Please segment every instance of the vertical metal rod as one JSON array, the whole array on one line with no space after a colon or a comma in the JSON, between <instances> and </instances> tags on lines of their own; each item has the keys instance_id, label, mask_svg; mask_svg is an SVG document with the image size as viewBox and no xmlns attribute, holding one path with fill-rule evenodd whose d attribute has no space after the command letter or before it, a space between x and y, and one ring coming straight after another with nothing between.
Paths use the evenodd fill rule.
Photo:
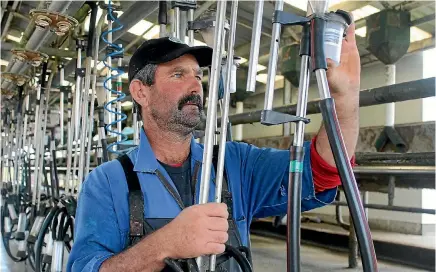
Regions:
<instances>
[{"instance_id":1,"label":"vertical metal rod","mask_svg":"<svg viewBox=\"0 0 436 272\"><path fill-rule=\"evenodd\" d=\"M111 124L114 117L112 113L110 111L112 111L112 104L108 104L112 99L112 92L109 90L112 90L112 80L108 78L112 77L111 73L111 69L108 69L106 77L107 77L106 86L109 91L106 91L106 102L107 106L106 107L109 111L104 111L107 115L107 124ZM112 44L112 26L113 22L110 20L108 20L108 31L107 29L108 34L107 38L108 44ZM112 68L112 56L109 55L107 58L107 65ZM113 133L110 133L109 136L112 136Z\"/></svg>"},{"instance_id":2,"label":"vertical metal rod","mask_svg":"<svg viewBox=\"0 0 436 272\"><path fill-rule=\"evenodd\" d=\"M64 106L65 92L63 87L65 86L64 77L64 68L63 64L60 68L60 135L61 133L60 141L60 145L63 146L64 144Z\"/></svg>"},{"instance_id":3,"label":"vertical metal rod","mask_svg":"<svg viewBox=\"0 0 436 272\"><path fill-rule=\"evenodd\" d=\"M285 79L284 82L283 101L283 105L287 105L291 104L291 82ZM283 124L283 136L290 136L291 134L291 123L287 123Z\"/></svg>"},{"instance_id":4,"label":"vertical metal rod","mask_svg":"<svg viewBox=\"0 0 436 272\"><path fill-rule=\"evenodd\" d=\"M159 2L158 21L160 28L159 37L164 37L167 35L166 26L168 22L167 17L167 5L166 0L160 0Z\"/></svg>"},{"instance_id":5,"label":"vertical metal rod","mask_svg":"<svg viewBox=\"0 0 436 272\"><path fill-rule=\"evenodd\" d=\"M43 164L45 152L45 147L44 142L47 123L48 107L52 82L55 73L51 73L47 84L47 91L46 89L47 94L45 98L46 103L45 101L44 107L45 111L44 112L44 120L42 126L42 131L41 136L42 134L40 146L41 152L40 150L41 158L39 164L39 169L38 176L42 177L43 173ZM37 209L39 212L41 197L41 190L39 190L39 194L37 200ZM40 184L42 185L42 181Z\"/></svg>"},{"instance_id":6,"label":"vertical metal rod","mask_svg":"<svg viewBox=\"0 0 436 272\"><path fill-rule=\"evenodd\" d=\"M36 107L35 120L34 138L35 142L34 141L35 157L35 173L34 190L32 196L32 204L36 206L37 200L37 195L39 191L39 178L38 171L40 156L40 146L41 140L42 134L41 136L40 126L39 121L40 122L42 115L42 111L44 98L45 86L45 76L47 68L47 63L43 63L43 72L41 76L41 80L37 95L37 101L39 101L39 106ZM37 211L39 208L37 205Z\"/></svg>"},{"instance_id":7,"label":"vertical metal rod","mask_svg":"<svg viewBox=\"0 0 436 272\"><path fill-rule=\"evenodd\" d=\"M23 114L22 112L24 100L23 96L24 88L20 87L19 92L20 92L18 98L19 99L18 103L19 103L17 111L17 126L16 145L15 162L16 160L15 167L15 178L17 182L17 184L16 191L18 195L20 192L20 171L22 159L21 157L22 151L23 146L22 145L24 137L23 136L23 123L22 125L23 119Z\"/></svg>"},{"instance_id":8,"label":"vertical metal rod","mask_svg":"<svg viewBox=\"0 0 436 272\"><path fill-rule=\"evenodd\" d=\"M281 24L277 23L274 23L273 26L271 42L270 51L270 57L268 67L268 74L266 88L265 97L264 110L272 110L273 104L275 79L277 67L279 48L280 42ZM284 6L283 0L277 0L275 3L275 10L283 11L283 4Z\"/></svg>"},{"instance_id":9,"label":"vertical metal rod","mask_svg":"<svg viewBox=\"0 0 436 272\"><path fill-rule=\"evenodd\" d=\"M349 240L349 251L348 258L349 268L356 268L358 265L357 261L358 257L358 243L356 233L351 215L350 217L350 221Z\"/></svg>"},{"instance_id":10,"label":"vertical metal rod","mask_svg":"<svg viewBox=\"0 0 436 272\"><path fill-rule=\"evenodd\" d=\"M117 78L117 92L123 93L122 85L122 81L121 72ZM117 123L117 131L120 133L122 133L122 122L119 120L123 117L121 115L117 115L118 122ZM117 101L117 112L122 113L121 102L122 101ZM118 58L118 69L122 69L122 57ZM117 137L117 141L120 142L122 141L122 135L118 135ZM120 149L120 147L118 144L117 148ZM122 47L122 44L119 44L120 47ZM120 95L117 96L120 97Z\"/></svg>"},{"instance_id":11,"label":"vertical metal rod","mask_svg":"<svg viewBox=\"0 0 436 272\"><path fill-rule=\"evenodd\" d=\"M68 114L67 119L68 117L67 124L67 159L66 157L67 163L67 167L65 181L65 191L66 195L71 195L69 194L70 190L71 170L72 157L73 141L73 131L72 111L72 101L73 97L71 92L69 92L68 95Z\"/></svg>"},{"instance_id":12,"label":"vertical metal rod","mask_svg":"<svg viewBox=\"0 0 436 272\"><path fill-rule=\"evenodd\" d=\"M300 79L297 107L296 115L304 118L306 117L307 105L309 85L310 75L310 67L309 69L310 57L307 55L302 55L300 74ZM305 126L304 122L299 121L295 127L293 145L303 147Z\"/></svg>"},{"instance_id":13,"label":"vertical metal rod","mask_svg":"<svg viewBox=\"0 0 436 272\"><path fill-rule=\"evenodd\" d=\"M388 204L389 206L393 206L394 205L395 191L395 176L391 176L389 177L388 190Z\"/></svg>"},{"instance_id":14,"label":"vertical metal rod","mask_svg":"<svg viewBox=\"0 0 436 272\"><path fill-rule=\"evenodd\" d=\"M30 146L27 146L27 139L28 121L29 102L30 98L29 94L27 94L24 100L25 110L24 114L24 118L23 137L23 151L25 147L27 147L27 151L29 158L30 156ZM29 186L30 186L30 184L26 185Z\"/></svg>"},{"instance_id":15,"label":"vertical metal rod","mask_svg":"<svg viewBox=\"0 0 436 272\"><path fill-rule=\"evenodd\" d=\"M89 118L88 120L89 90L91 82L91 63L93 59L91 54L87 54L86 63L85 86L83 95L82 114L81 132L80 139L80 154L78 174L79 190L81 184L83 181L85 166L86 145L88 141L86 139L88 124ZM97 65L94 63L94 67ZM93 45L88 45L91 46Z\"/></svg>"},{"instance_id":16,"label":"vertical metal rod","mask_svg":"<svg viewBox=\"0 0 436 272\"><path fill-rule=\"evenodd\" d=\"M326 70L322 69L319 69L315 71L318 87L320 98L324 100L324 99L331 98L326 74Z\"/></svg>"},{"instance_id":17,"label":"vertical metal rod","mask_svg":"<svg viewBox=\"0 0 436 272\"><path fill-rule=\"evenodd\" d=\"M369 222L369 208L366 207L367 203L368 205L369 197L369 193L368 191L364 191L363 194L362 198L363 204L365 208L364 209L366 216Z\"/></svg>"},{"instance_id":18,"label":"vertical metal rod","mask_svg":"<svg viewBox=\"0 0 436 272\"><path fill-rule=\"evenodd\" d=\"M3 187L3 157L4 151L3 153L4 148L4 144L3 133L1 129L0 130L0 191L2 191ZM3 112L4 111L0 110L0 128L2 128L4 127L3 116ZM0 107L2 104L2 94L0 90ZM4 10L4 9L2 8L1 16L0 21L0 23L3 16ZM0 204L3 208L4 202L3 204L4 199L3 196Z\"/></svg>"},{"instance_id":19,"label":"vertical metal rod","mask_svg":"<svg viewBox=\"0 0 436 272\"><path fill-rule=\"evenodd\" d=\"M74 138L76 142L76 146L79 139L80 123L80 109L81 103L80 103L82 96L81 98L82 86L82 77L78 75L76 75L76 79L75 94L76 101L74 109L74 117L75 115L74 121L75 127L74 134ZM81 55L82 52L81 43L77 51L78 54L77 59L77 69L80 69L82 66Z\"/></svg>"},{"instance_id":20,"label":"vertical metal rod","mask_svg":"<svg viewBox=\"0 0 436 272\"><path fill-rule=\"evenodd\" d=\"M246 92L255 92L256 82L257 69L259 53L260 45L260 40L262 31L263 12L264 4L264 0L260 0L255 2L255 11L253 24L250 54L249 67L247 79L247 87Z\"/></svg>"},{"instance_id":21,"label":"vertical metal rod","mask_svg":"<svg viewBox=\"0 0 436 272\"><path fill-rule=\"evenodd\" d=\"M236 141L242 141L243 137L243 124L239 124L234 126L235 130L234 139ZM237 101L236 104L236 114L243 113L244 109L244 102L240 101Z\"/></svg>"},{"instance_id":22,"label":"vertical metal rod","mask_svg":"<svg viewBox=\"0 0 436 272\"><path fill-rule=\"evenodd\" d=\"M194 30L188 30L189 45L192 46L194 46L195 41L194 38ZM193 22L194 20L194 9L189 9L188 12L188 22Z\"/></svg>"},{"instance_id":23,"label":"vertical metal rod","mask_svg":"<svg viewBox=\"0 0 436 272\"><path fill-rule=\"evenodd\" d=\"M227 126L229 111L230 94L230 90L232 79L232 73L231 73L233 64L235 39L237 16L238 4L238 0L232 1L230 22L230 26L227 53L228 51L227 60L227 74L224 91L224 96L222 102L222 107L221 128L219 149L216 178L215 199L215 203L221 203L222 199L222 190L224 170L225 155L227 136ZM216 255L212 255L210 261L210 271L215 271L216 265Z\"/></svg>"},{"instance_id":24,"label":"vertical metal rod","mask_svg":"<svg viewBox=\"0 0 436 272\"><path fill-rule=\"evenodd\" d=\"M75 141L76 141L74 158L73 159L73 167L72 165L73 171L73 176L74 180L72 190L72 192L74 192L74 188L76 188L78 180L79 174L80 176L80 171L78 168L80 159L80 155L82 152L81 147L83 144L80 140L80 138L76 138ZM82 93L80 96L80 99L78 103L81 105L81 110L79 114L79 120L79 121L83 120L81 119L80 118L84 118L83 113L85 110L85 105L84 101L86 98L84 92L84 83L82 80L80 88ZM80 124L75 126L79 131L80 129ZM77 177L76 175L77 172Z\"/></svg>"},{"instance_id":25,"label":"vertical metal rod","mask_svg":"<svg viewBox=\"0 0 436 272\"><path fill-rule=\"evenodd\" d=\"M180 9L179 7L175 7L174 10L174 16L173 25L174 37L180 39L181 39L180 26L180 22L181 18Z\"/></svg>"},{"instance_id":26,"label":"vertical metal rod","mask_svg":"<svg viewBox=\"0 0 436 272\"><path fill-rule=\"evenodd\" d=\"M224 25L226 6L226 1L217 1L217 9L215 29L214 38L215 44L213 52L210 78L211 82L208 100L209 101L205 134L205 140L203 158L203 164L201 176L200 195L200 204L208 203L211 169L212 163L213 141L215 136L215 129L217 108L218 88L221 67L222 55L222 44L223 40L222 38L224 30ZM197 258L198 265L201 269L203 262L204 256Z\"/></svg>"},{"instance_id":27,"label":"vertical metal rod","mask_svg":"<svg viewBox=\"0 0 436 272\"><path fill-rule=\"evenodd\" d=\"M305 124L301 121L296 124L295 129L293 143L290 149L289 183L288 188L289 193L288 198L288 209L287 224L288 228L287 241L287 272L299 272L301 269L300 255L301 233L301 212L302 166L304 159L304 154L303 143ZM308 55L304 54L302 57L300 73L300 78L298 99L296 116L305 117L306 115L307 101L309 85L309 63L310 59ZM309 42L303 38L301 43ZM302 31L308 31L307 27Z\"/></svg>"},{"instance_id":28,"label":"vertical metal rod","mask_svg":"<svg viewBox=\"0 0 436 272\"><path fill-rule=\"evenodd\" d=\"M89 128L88 133L88 141L86 154L87 154L86 158L85 175L89 174L90 166L90 159L92 140L92 136L94 124L94 108L96 92L97 84L97 65L94 65L93 69L92 78L92 93L90 98L91 102L89 114L89 119L88 124ZM96 64L98 60L98 51L100 39L101 31L102 24L98 23L97 26L96 33L94 39L94 64Z\"/></svg>"},{"instance_id":29,"label":"vertical metal rod","mask_svg":"<svg viewBox=\"0 0 436 272\"><path fill-rule=\"evenodd\" d=\"M387 103L386 106L385 126L388 126L393 127L395 123L395 103ZM395 64L385 65L386 73L386 84L387 86L392 85L394 85L396 80L396 66Z\"/></svg>"}]
</instances>

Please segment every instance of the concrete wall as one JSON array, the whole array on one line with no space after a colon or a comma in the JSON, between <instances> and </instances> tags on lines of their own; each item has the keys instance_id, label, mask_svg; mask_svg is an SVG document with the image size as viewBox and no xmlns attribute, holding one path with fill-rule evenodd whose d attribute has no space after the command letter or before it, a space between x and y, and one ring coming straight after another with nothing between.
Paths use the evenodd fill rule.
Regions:
<instances>
[{"instance_id":1,"label":"concrete wall","mask_svg":"<svg viewBox=\"0 0 436 272\"><path fill-rule=\"evenodd\" d=\"M370 220L375 227L410 233L422 233L422 215L416 214L382 211L370 210L369 215ZM421 52L403 57L396 65L396 83L411 81L423 78L423 53ZM395 120L395 124L405 124L423 122L423 100L420 99L396 103ZM386 77L384 64L376 63L362 68L361 79L361 90L373 88L385 85ZM366 127L383 126L385 121L385 105L360 108L360 127ZM283 135L283 129L282 125L269 127L264 126L259 123L243 125L243 139L248 139L279 136ZM423 194L421 190L413 190L396 189L394 204L403 206L422 207L422 196ZM261 85L256 89L256 94L248 98L246 102L250 104L255 104L257 108L244 109L245 112L263 109L265 85ZM306 133L310 134L318 132L322 119L320 114L310 115L311 123L306 126ZM369 193L368 197L369 203L378 204L387 204L387 195L376 193ZM283 88L275 90L274 107L283 105ZM312 78L309 94L309 101L320 98L315 83ZM334 207L325 207L315 211L321 215L325 215L331 219L334 214ZM295 104L297 95L298 89L292 86L292 99ZM344 210L344 215L347 215L346 211Z\"/></svg>"}]
</instances>

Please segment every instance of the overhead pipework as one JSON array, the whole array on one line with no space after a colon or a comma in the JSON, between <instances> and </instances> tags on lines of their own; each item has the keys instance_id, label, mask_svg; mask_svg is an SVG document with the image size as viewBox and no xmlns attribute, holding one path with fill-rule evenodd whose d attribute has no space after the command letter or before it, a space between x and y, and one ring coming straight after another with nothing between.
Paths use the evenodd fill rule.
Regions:
<instances>
[{"instance_id":1,"label":"overhead pipework","mask_svg":"<svg viewBox=\"0 0 436 272\"><path fill-rule=\"evenodd\" d=\"M18 48L16 49L11 50L11 51L14 56L13 61L17 60L31 65L32 66L37 67L41 65L41 63L48 60L48 55L37 51L23 49Z\"/></svg>"},{"instance_id":2,"label":"overhead pipework","mask_svg":"<svg viewBox=\"0 0 436 272\"><path fill-rule=\"evenodd\" d=\"M70 16L56 12L51 11L47 10L31 10L30 15L32 19L35 23L37 27L44 29L48 29L52 32L59 36L63 36L74 29L74 28L78 26L78 21L74 18Z\"/></svg>"}]
</instances>

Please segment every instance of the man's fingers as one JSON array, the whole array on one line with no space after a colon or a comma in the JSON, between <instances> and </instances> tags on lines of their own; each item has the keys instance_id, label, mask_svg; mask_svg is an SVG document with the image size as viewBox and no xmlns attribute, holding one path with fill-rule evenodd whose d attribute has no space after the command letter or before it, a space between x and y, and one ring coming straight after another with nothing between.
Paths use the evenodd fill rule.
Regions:
<instances>
[{"instance_id":1,"label":"man's fingers","mask_svg":"<svg viewBox=\"0 0 436 272\"><path fill-rule=\"evenodd\" d=\"M211 242L206 244L206 250L205 255L218 254L220 254L224 252L225 250L225 245L221 243L215 243Z\"/></svg>"},{"instance_id":2,"label":"man's fingers","mask_svg":"<svg viewBox=\"0 0 436 272\"><path fill-rule=\"evenodd\" d=\"M227 232L219 231L209 231L208 236L209 234L210 240L210 242L219 243L223 244L227 242L229 237L228 233Z\"/></svg>"},{"instance_id":3,"label":"man's fingers","mask_svg":"<svg viewBox=\"0 0 436 272\"><path fill-rule=\"evenodd\" d=\"M208 221L208 229L214 231L224 231L226 232L228 230L229 226L227 219L222 218L210 217Z\"/></svg>"},{"instance_id":4,"label":"man's fingers","mask_svg":"<svg viewBox=\"0 0 436 272\"><path fill-rule=\"evenodd\" d=\"M327 62L327 66L330 70L330 68L334 68L336 65L336 64L332 59L328 58L326 60Z\"/></svg>"},{"instance_id":5,"label":"man's fingers","mask_svg":"<svg viewBox=\"0 0 436 272\"><path fill-rule=\"evenodd\" d=\"M355 24L353 23L348 27L347 31L346 40L351 43L355 43Z\"/></svg>"},{"instance_id":6,"label":"man's fingers","mask_svg":"<svg viewBox=\"0 0 436 272\"><path fill-rule=\"evenodd\" d=\"M229 214L228 215L227 205L223 203L205 203L207 204L203 204L205 214L208 216L215 217L228 218Z\"/></svg>"}]
</instances>

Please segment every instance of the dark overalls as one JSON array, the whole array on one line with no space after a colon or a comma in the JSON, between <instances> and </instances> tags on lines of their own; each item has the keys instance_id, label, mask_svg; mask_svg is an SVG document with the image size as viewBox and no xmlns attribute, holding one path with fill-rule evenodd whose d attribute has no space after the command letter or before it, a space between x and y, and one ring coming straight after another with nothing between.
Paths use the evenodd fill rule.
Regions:
<instances>
[{"instance_id":1,"label":"dark overalls","mask_svg":"<svg viewBox=\"0 0 436 272\"><path fill-rule=\"evenodd\" d=\"M138 177L133 170L134 166L130 159L126 154L118 158L124 170L129 191L129 210L130 226L128 243L128 247L133 246L144 237L161 228L170 222L174 218L144 218L144 197L142 193ZM227 204L229 215L228 221L229 225L229 231L228 229L229 238L226 244L239 248L243 247L239 232L232 214L233 206L232 196L228 189L229 188L226 173L224 173L222 193L223 203ZM185 208L182 200L179 195L160 171L158 169L156 174L164 186L174 198L181 209ZM237 262L232 258L216 266L216 271L241 271ZM190 261L182 260L177 260L178 264L186 271L192 271L189 267L189 263L195 260ZM215 145L213 155L213 163L216 171L218 148ZM204 267L209 271L209 258L205 258ZM166 266L163 271L174 271ZM248 256L251 253L247 252Z\"/></svg>"}]
</instances>

